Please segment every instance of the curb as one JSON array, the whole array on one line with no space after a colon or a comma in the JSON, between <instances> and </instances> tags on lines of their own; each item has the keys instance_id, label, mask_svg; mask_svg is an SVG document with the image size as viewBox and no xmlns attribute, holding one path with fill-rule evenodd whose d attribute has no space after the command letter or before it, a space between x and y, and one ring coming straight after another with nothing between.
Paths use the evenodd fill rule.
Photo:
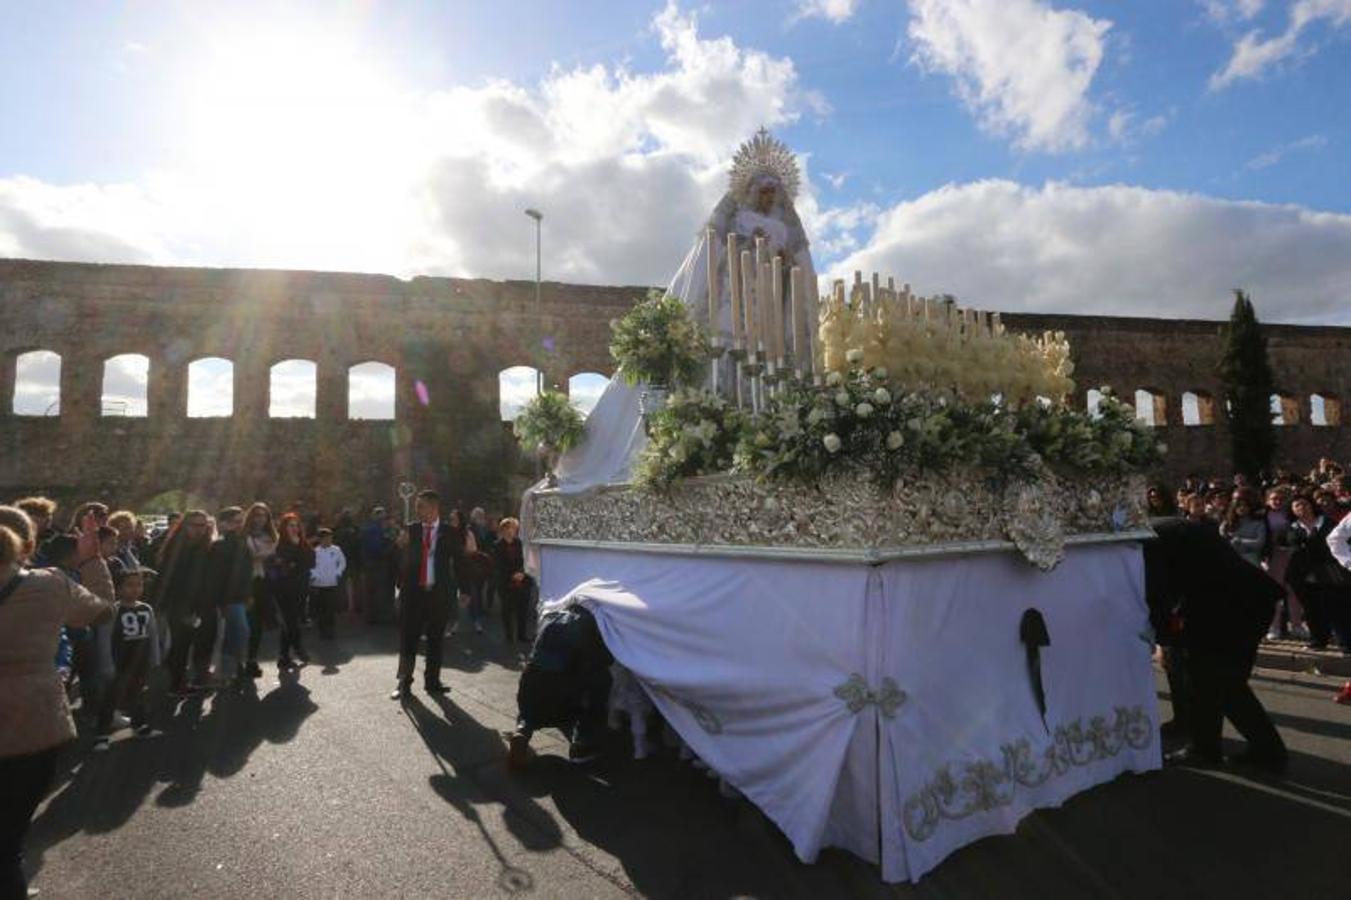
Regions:
<instances>
[{"instance_id":1,"label":"curb","mask_svg":"<svg viewBox=\"0 0 1351 900\"><path fill-rule=\"evenodd\" d=\"M1315 672L1330 676L1351 678L1351 657L1335 652L1310 650L1295 642L1265 642L1259 647L1256 664L1261 667L1281 670L1301 672Z\"/></svg>"}]
</instances>

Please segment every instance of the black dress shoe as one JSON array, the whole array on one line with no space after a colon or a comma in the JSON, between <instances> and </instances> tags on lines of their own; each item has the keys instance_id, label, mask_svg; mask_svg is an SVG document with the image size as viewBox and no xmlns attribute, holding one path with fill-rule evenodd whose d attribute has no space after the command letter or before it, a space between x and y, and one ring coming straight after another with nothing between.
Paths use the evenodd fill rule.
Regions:
<instances>
[{"instance_id":1,"label":"black dress shoe","mask_svg":"<svg viewBox=\"0 0 1351 900\"><path fill-rule=\"evenodd\" d=\"M1231 762L1236 764L1260 769L1275 774L1280 774L1287 769L1289 762L1288 752L1283 749L1275 750L1255 750L1250 747L1231 758Z\"/></svg>"},{"instance_id":2,"label":"black dress shoe","mask_svg":"<svg viewBox=\"0 0 1351 900\"><path fill-rule=\"evenodd\" d=\"M1195 768L1218 768L1224 764L1224 759L1222 755L1202 754L1192 747L1186 747L1164 755L1164 764L1168 766L1181 766Z\"/></svg>"},{"instance_id":3,"label":"black dress shoe","mask_svg":"<svg viewBox=\"0 0 1351 900\"><path fill-rule=\"evenodd\" d=\"M411 685L407 683L400 683L389 696L391 700L408 700L411 696Z\"/></svg>"},{"instance_id":4,"label":"black dress shoe","mask_svg":"<svg viewBox=\"0 0 1351 900\"><path fill-rule=\"evenodd\" d=\"M450 691L449 687L442 683L437 682L435 683L430 683L425 685L425 692L429 694L434 694L441 695L449 693Z\"/></svg>"}]
</instances>

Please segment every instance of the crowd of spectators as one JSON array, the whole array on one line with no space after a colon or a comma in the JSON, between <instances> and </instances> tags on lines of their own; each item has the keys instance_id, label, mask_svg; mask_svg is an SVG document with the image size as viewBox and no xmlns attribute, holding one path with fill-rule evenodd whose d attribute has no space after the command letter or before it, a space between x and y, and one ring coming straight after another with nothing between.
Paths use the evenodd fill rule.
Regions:
<instances>
[{"instance_id":1,"label":"crowd of spectators","mask_svg":"<svg viewBox=\"0 0 1351 900\"><path fill-rule=\"evenodd\" d=\"M1149 487L1147 500L1150 514L1157 517L1177 516L1216 530L1243 560L1262 569L1285 589L1264 636L1266 641L1296 640L1313 650L1339 649L1342 654L1351 657L1351 476L1343 466L1326 457L1304 476L1281 470L1253 481L1241 474L1226 478L1189 475L1175 491L1160 483ZM1351 703L1350 682L1337 697L1339 703Z\"/></svg>"},{"instance_id":2,"label":"crowd of spectators","mask_svg":"<svg viewBox=\"0 0 1351 900\"><path fill-rule=\"evenodd\" d=\"M109 748L115 730L130 727L136 736L151 736L182 698L206 692L245 692L263 673L258 661L265 632L276 631L278 673L294 672L309 663L306 633L332 641L341 619L353 626L393 622L402 568L398 563L403 525L378 505L362 521L348 508L329 520L299 504L277 517L266 503L173 513L160 523L95 502L80 504L66 516L50 498L28 496L0 509L0 715L6 726L0 730L0 897L26 895L20 852L29 819L51 780L60 748L80 732L91 734L95 753ZM454 560L459 599L449 614L481 632L495 603L501 607L507 643L527 641L529 594L515 519L492 520L477 507L466 518L454 510L448 522L467 550ZM150 683L163 677L169 702L152 710Z\"/></svg>"}]
</instances>

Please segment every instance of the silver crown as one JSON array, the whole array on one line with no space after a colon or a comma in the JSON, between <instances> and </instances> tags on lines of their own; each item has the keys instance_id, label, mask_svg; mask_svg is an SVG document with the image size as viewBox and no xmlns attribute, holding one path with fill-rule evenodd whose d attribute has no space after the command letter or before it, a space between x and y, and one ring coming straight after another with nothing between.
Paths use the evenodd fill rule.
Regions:
<instances>
[{"instance_id":1,"label":"silver crown","mask_svg":"<svg viewBox=\"0 0 1351 900\"><path fill-rule=\"evenodd\" d=\"M745 202L750 200L754 184L761 176L770 176L776 180L786 201L793 202L799 186L800 176L795 157L786 145L772 136L763 126L753 138L742 144L735 154L729 174L730 189L735 197Z\"/></svg>"}]
</instances>

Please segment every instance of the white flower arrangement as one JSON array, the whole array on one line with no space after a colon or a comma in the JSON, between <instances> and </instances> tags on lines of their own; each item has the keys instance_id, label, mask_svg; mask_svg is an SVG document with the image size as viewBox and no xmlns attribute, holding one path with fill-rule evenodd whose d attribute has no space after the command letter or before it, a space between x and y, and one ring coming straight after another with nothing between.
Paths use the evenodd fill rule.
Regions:
<instances>
[{"instance_id":1,"label":"white flower arrangement","mask_svg":"<svg viewBox=\"0 0 1351 900\"><path fill-rule=\"evenodd\" d=\"M649 422L649 441L635 468L635 482L643 488L663 491L680 478L730 470L735 450L744 428L743 417L740 410L723 398L706 391L689 389L677 389L671 393L664 408L654 413ZM779 424L787 434L790 423L785 420Z\"/></svg>"},{"instance_id":2,"label":"white flower arrangement","mask_svg":"<svg viewBox=\"0 0 1351 900\"><path fill-rule=\"evenodd\" d=\"M671 388L700 383L709 355L709 344L704 329L693 320L686 305L677 297L654 290L622 318L611 322L611 354L618 366L620 376L630 385L642 382Z\"/></svg>"}]
</instances>

